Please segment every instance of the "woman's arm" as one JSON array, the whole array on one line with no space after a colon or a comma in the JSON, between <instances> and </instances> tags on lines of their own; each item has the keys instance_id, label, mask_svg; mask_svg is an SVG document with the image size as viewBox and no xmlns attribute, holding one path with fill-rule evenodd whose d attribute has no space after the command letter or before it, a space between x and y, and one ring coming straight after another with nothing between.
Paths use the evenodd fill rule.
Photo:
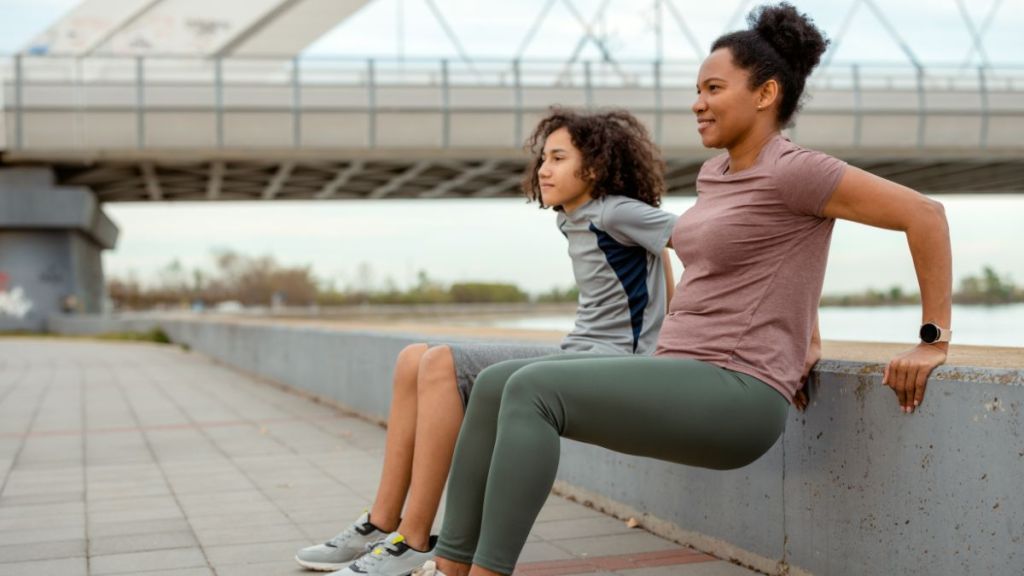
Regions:
<instances>
[{"instance_id":1,"label":"woman's arm","mask_svg":"<svg viewBox=\"0 0 1024 576\"><path fill-rule=\"evenodd\" d=\"M671 301L674 295L675 283L671 259L670 250L666 248L662 253L662 260L664 269L666 286L666 305Z\"/></svg>"},{"instance_id":2,"label":"woman's arm","mask_svg":"<svg viewBox=\"0 0 1024 576\"><path fill-rule=\"evenodd\" d=\"M887 229L905 232L915 267L922 300L922 322L932 322L944 328L951 328L952 269L949 231L942 204L932 200L906 187L873 175L850 165L824 209L824 216L849 220ZM900 355L888 364L883 375L883 383L893 388L904 412L911 413L923 400L928 376L933 369L945 361L949 343L921 344Z\"/></svg>"}]
</instances>

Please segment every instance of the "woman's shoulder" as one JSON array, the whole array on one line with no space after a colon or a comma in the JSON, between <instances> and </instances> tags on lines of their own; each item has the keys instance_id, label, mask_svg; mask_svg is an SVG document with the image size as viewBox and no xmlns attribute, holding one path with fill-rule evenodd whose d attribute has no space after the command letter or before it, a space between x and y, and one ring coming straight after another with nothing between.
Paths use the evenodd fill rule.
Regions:
<instances>
[{"instance_id":1,"label":"woman's shoulder","mask_svg":"<svg viewBox=\"0 0 1024 576\"><path fill-rule=\"evenodd\" d=\"M774 149L771 155L772 162L768 170L775 188L784 203L796 213L821 217L824 206L845 170L846 163L826 153L798 145L780 136L773 144Z\"/></svg>"},{"instance_id":2,"label":"woman's shoulder","mask_svg":"<svg viewBox=\"0 0 1024 576\"><path fill-rule=\"evenodd\" d=\"M839 160L821 151L802 146L793 142L785 136L779 135L766 145L765 158L770 166L779 170L802 170L811 169L819 165L829 165Z\"/></svg>"}]
</instances>

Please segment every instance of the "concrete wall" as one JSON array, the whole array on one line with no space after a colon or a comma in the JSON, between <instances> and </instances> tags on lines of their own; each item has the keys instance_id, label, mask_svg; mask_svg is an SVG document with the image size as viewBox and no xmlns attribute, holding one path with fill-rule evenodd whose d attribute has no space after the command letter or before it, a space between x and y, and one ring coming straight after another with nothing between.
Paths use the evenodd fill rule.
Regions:
<instances>
[{"instance_id":1,"label":"concrete wall","mask_svg":"<svg viewBox=\"0 0 1024 576\"><path fill-rule=\"evenodd\" d=\"M557 489L623 517L635 516L651 530L772 574L871 575L1020 575L1024 560L1024 499L1020 494L1020 479L1024 477L1024 441L1021 411L1024 400L1024 370L943 366L932 375L924 407L911 417L898 413L892 392L880 384L881 365L825 359L819 366L810 409L804 415L793 411L782 440L753 465L732 472L709 471L615 453L565 440ZM418 338L412 335L345 332L299 326L89 318L54 318L50 327L55 332L75 334L147 329L161 324L174 340L233 366L342 403L377 420L387 417L392 364L399 349Z\"/></svg>"},{"instance_id":2,"label":"concrete wall","mask_svg":"<svg viewBox=\"0 0 1024 576\"><path fill-rule=\"evenodd\" d=\"M115 245L118 230L101 210L95 197L86 188L54 186L52 173L47 168L0 169L0 331L20 330L40 331L45 328L46 318L61 311L65 299L72 295L76 298L82 312L100 313L105 290L102 271L101 250Z\"/></svg>"},{"instance_id":3,"label":"concrete wall","mask_svg":"<svg viewBox=\"0 0 1024 576\"><path fill-rule=\"evenodd\" d=\"M0 331L21 330L40 331L44 329L47 316L59 312L62 299L72 293L73 287L69 273L71 266L68 234L59 232L42 233L38 232L32 233L0 230L0 272L3 276L0 292L6 293L8 299L16 299L28 307L27 311L7 306L0 310Z\"/></svg>"}]
</instances>

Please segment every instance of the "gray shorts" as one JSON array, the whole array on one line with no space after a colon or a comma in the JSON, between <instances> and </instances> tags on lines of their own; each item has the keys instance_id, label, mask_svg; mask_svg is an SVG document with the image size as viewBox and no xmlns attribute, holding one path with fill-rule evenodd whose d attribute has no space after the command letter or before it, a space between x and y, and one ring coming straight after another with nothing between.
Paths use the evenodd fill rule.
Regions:
<instances>
[{"instance_id":1,"label":"gray shorts","mask_svg":"<svg viewBox=\"0 0 1024 576\"><path fill-rule=\"evenodd\" d=\"M454 362L457 386L464 408L468 405L469 395L479 373L489 366L506 360L539 357L562 353L564 352L558 346L502 343L444 343L451 351ZM440 343L431 343L430 346L442 345Z\"/></svg>"}]
</instances>

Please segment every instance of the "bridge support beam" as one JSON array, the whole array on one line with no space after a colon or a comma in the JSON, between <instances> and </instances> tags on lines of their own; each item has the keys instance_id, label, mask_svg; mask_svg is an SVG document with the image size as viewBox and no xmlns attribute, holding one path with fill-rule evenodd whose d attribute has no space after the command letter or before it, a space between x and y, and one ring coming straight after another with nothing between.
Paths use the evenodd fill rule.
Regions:
<instances>
[{"instance_id":1,"label":"bridge support beam","mask_svg":"<svg viewBox=\"0 0 1024 576\"><path fill-rule=\"evenodd\" d=\"M56 186L52 170L45 168L0 169L0 331L45 331L48 316L62 312L101 312L105 292L101 255L103 249L114 248L119 230L103 212L95 196L88 188Z\"/></svg>"}]
</instances>

